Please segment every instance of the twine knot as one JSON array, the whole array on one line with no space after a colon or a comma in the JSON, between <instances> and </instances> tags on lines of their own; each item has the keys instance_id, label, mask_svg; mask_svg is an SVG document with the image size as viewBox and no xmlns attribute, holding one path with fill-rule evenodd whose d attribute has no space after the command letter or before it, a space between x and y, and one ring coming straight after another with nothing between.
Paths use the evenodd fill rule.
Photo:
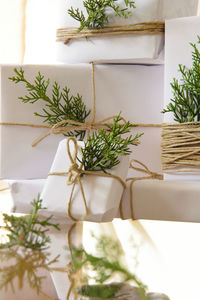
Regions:
<instances>
[{"instance_id":1,"label":"twine knot","mask_svg":"<svg viewBox=\"0 0 200 300\"><path fill-rule=\"evenodd\" d=\"M146 174L150 176L141 177L129 178L128 177L126 181L131 181L129 180L133 181L145 179L156 179L161 180L163 179L163 175L157 173L149 170L149 168L143 163L137 160L133 159L132 159L130 163L130 168L131 168L135 170ZM142 168L138 167L135 167L133 164L134 162L141 166L142 166Z\"/></svg>"},{"instance_id":2,"label":"twine knot","mask_svg":"<svg viewBox=\"0 0 200 300\"><path fill-rule=\"evenodd\" d=\"M133 159L130 162L130 168L135 170L139 172L147 174L149 176L145 176L128 178L127 177L126 181L131 181L130 186L130 203L131 213L131 217L134 221L133 208L133 193L132 188L135 181L140 180L145 180L154 179L163 180L163 175L155 172L150 171L148 167L143 163L137 160ZM120 205L120 211L121 217L123 220L122 206L122 202ZM135 163L136 163L142 167L136 167L132 164Z\"/></svg>"},{"instance_id":3,"label":"twine knot","mask_svg":"<svg viewBox=\"0 0 200 300\"><path fill-rule=\"evenodd\" d=\"M81 170L82 172L82 167L79 167L77 163L73 163L69 168L68 171L68 175L67 184L70 185L76 182L78 177L80 177L81 173L82 174Z\"/></svg>"}]
</instances>

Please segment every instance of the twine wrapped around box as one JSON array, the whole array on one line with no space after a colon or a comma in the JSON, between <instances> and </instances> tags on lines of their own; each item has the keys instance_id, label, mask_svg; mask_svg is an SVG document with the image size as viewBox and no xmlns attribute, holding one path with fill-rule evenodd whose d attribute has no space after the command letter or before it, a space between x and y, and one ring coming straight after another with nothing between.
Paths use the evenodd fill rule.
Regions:
<instances>
[{"instance_id":1,"label":"twine wrapped around box","mask_svg":"<svg viewBox=\"0 0 200 300\"><path fill-rule=\"evenodd\" d=\"M44 128L48 129L47 133L46 133L37 139L32 143L32 147L34 147L43 140L52 134L58 135L59 134L66 134L70 131L77 130L87 131L89 136L91 130L99 130L105 127L105 123L110 125L112 124L107 121L113 120L116 116L111 116L104 119L100 121L95 121L96 115L96 99L95 84L95 80L94 63L91 63L92 83L93 104L92 115L92 120L84 123L82 123L72 120L63 120L51 126L52 125L38 124L23 123L9 122L0 122L0 125L9 126L20 126L25 127L40 128ZM132 125L134 125L138 127L153 127L160 128L162 124L140 123L132 123ZM121 117L123 122L126 123L126 120L122 117ZM140 142L134 142L135 146L136 145Z\"/></svg>"},{"instance_id":2,"label":"twine wrapped around box","mask_svg":"<svg viewBox=\"0 0 200 300\"><path fill-rule=\"evenodd\" d=\"M129 199L130 201L131 219L134 220L134 216L133 201L133 185L136 181L141 180L147 180L152 179L163 180L163 175L155 172L150 171L148 167L143 163L137 160L133 159L131 159L129 168L142 173L146 174L147 176L134 177L130 177L126 179L126 182L130 181L131 182L130 184L129 191L130 197ZM122 201L121 200L120 207L120 216L123 220L124 219L123 216ZM142 167L136 167L132 164L135 163Z\"/></svg>"},{"instance_id":3,"label":"twine wrapped around box","mask_svg":"<svg viewBox=\"0 0 200 300\"><path fill-rule=\"evenodd\" d=\"M126 25L118 26L106 26L102 28L85 28L80 31L79 30L79 29L75 27L71 27L61 28L57 29L57 41L64 41L64 44L68 44L70 40L75 39L77 39L87 37L95 37L104 36L115 35L136 34L144 34L142 35L149 34L163 34L165 31L165 23L162 21L154 21L152 22L146 22Z\"/></svg>"},{"instance_id":4,"label":"twine wrapped around box","mask_svg":"<svg viewBox=\"0 0 200 300\"><path fill-rule=\"evenodd\" d=\"M188 123L162 124L162 141L161 145L162 151L162 164L163 172L167 173L190 172L200 172L200 122L186 122Z\"/></svg>"}]
</instances>

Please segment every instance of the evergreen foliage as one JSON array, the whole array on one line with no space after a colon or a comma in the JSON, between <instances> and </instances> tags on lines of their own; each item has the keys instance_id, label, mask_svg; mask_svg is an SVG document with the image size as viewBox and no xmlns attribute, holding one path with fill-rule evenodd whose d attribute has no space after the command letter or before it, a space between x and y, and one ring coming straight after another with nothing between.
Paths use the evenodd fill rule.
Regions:
<instances>
[{"instance_id":1,"label":"evergreen foliage","mask_svg":"<svg viewBox=\"0 0 200 300\"><path fill-rule=\"evenodd\" d=\"M26 249L39 250L43 250L47 249L49 245L50 239L46 234L49 230L49 227L53 227L60 231L59 225L51 222L52 215L48 218L40 219L38 215L39 210L45 209L42 205L42 201L38 195L37 199L32 201L33 208L29 215L20 216L20 217L12 215L3 214L5 225L3 228L8 231L8 235L9 242L0 244L0 249L9 248L16 246L20 246Z\"/></svg>"},{"instance_id":2,"label":"evergreen foliage","mask_svg":"<svg viewBox=\"0 0 200 300\"><path fill-rule=\"evenodd\" d=\"M174 120L180 123L198 121L200 121L200 53L198 49L196 44L190 43L191 47L193 48L192 55L192 67L188 68L184 65L179 64L179 71L182 77L179 82L175 77L171 85L173 92L173 97L171 101L163 111L163 113L172 112L174 117ZM198 44L200 44L200 36L198 36Z\"/></svg>"},{"instance_id":3,"label":"evergreen foliage","mask_svg":"<svg viewBox=\"0 0 200 300\"><path fill-rule=\"evenodd\" d=\"M108 18L107 11L108 8L112 9L115 13L115 16L121 16L125 18L127 18L132 15L131 10L130 12L129 8L135 8L135 2L130 0L124 0L125 7L124 8L120 8L120 7L117 3L118 0L85 0L87 1L83 1L83 5L86 10L87 14L87 17L85 16L83 11L78 9L80 8L74 9L72 6L68 11L69 15L72 17L76 20L80 22L80 23L79 31L86 27L87 28L101 28L105 26L108 22Z\"/></svg>"},{"instance_id":4,"label":"evergreen foliage","mask_svg":"<svg viewBox=\"0 0 200 300\"><path fill-rule=\"evenodd\" d=\"M66 87L61 90L60 85L55 81L52 88L52 97L50 98L47 94L47 90L50 83L49 79L45 80L43 75L39 72L35 78L34 83L29 82L24 75L24 71L21 67L18 71L15 67L14 71L17 75L9 78L9 79L15 83L24 83L28 93L27 95L17 98L24 103L30 103L32 104L38 101L42 101L45 103L45 107L42 109L43 113L34 112L35 116L38 116L43 118L45 122L52 126L57 123L64 120L71 120L81 122L83 124L90 113L90 110L87 110L86 106L83 101L81 96L78 93L76 96L70 95L70 89ZM66 136L74 136L82 140L85 135L85 131L74 130L75 131L67 133ZM62 125L67 127L67 124Z\"/></svg>"},{"instance_id":5,"label":"evergreen foliage","mask_svg":"<svg viewBox=\"0 0 200 300\"><path fill-rule=\"evenodd\" d=\"M129 148L130 145L137 144L139 137L143 134L136 134L133 139L131 135L123 139L122 136L123 135L130 132L130 129L137 125L132 125L129 121L124 124L120 124L120 121L122 121L120 114L116 117L115 117L112 125L105 124L105 129L101 129L100 131L95 131L90 135L85 143L84 147L81 149L82 153L82 160L78 159L84 167L85 170L94 171L102 171L106 173L110 169L119 164L119 156L130 155L131 151Z\"/></svg>"}]
</instances>

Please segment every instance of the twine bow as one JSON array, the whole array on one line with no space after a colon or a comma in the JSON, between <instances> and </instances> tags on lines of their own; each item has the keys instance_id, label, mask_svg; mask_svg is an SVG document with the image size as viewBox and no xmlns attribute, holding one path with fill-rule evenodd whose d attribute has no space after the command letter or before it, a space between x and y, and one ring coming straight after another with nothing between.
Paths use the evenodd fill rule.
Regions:
<instances>
[{"instance_id":1,"label":"twine bow","mask_svg":"<svg viewBox=\"0 0 200 300\"><path fill-rule=\"evenodd\" d=\"M133 177L127 178L126 181L131 181L130 186L130 202L131 214L131 218L134 219L133 212L133 193L132 188L135 181L139 180L154 179L163 180L163 175L159 174L155 172L150 171L147 166L143 163L137 160L133 159L130 161L130 165L129 168L130 168L137 171L148 175L149 176ZM143 167L135 167L133 164L134 162L141 166ZM122 208L121 206L121 211L122 217L123 219ZM122 205L122 203L120 204Z\"/></svg>"},{"instance_id":2,"label":"twine bow","mask_svg":"<svg viewBox=\"0 0 200 300\"><path fill-rule=\"evenodd\" d=\"M42 125L26 123L6 122L0 122L0 125L3 125L10 126L8 125L15 126L31 127L36 128L46 128L50 130L41 137L37 139L32 143L32 147L36 146L40 142L47 137L52 134L66 134L72 131L76 130L83 131L87 130L89 136L91 130L95 129L98 130L104 127L106 122L110 120L112 120L117 116L113 116L109 117L97 122L95 121L96 113L96 101L95 80L94 67L94 63L91 63L92 79L92 87L93 101L92 120L89 122L82 123L80 122L68 119L67 120L63 120L57 123L52 126L50 125L46 125L42 124ZM140 127L160 127L163 125L159 124L149 124L139 123L135 124L131 124ZM125 119L121 117L123 122L126 123ZM138 142L133 143L138 145ZM63 126L66 125L68 126Z\"/></svg>"},{"instance_id":3,"label":"twine bow","mask_svg":"<svg viewBox=\"0 0 200 300\"><path fill-rule=\"evenodd\" d=\"M94 122L94 121L82 123L77 121L69 120L71 119L65 120L63 120L57 123L50 128L49 132L48 132L41 137L34 141L32 145L34 147L40 142L48 136L52 134L56 135L59 134L66 134L72 131L76 130L83 131L88 130L86 131L90 132L90 130L98 130L102 129L105 125L106 122L114 119L117 116L111 116L97 122ZM121 117L123 122L126 123L126 120L122 117ZM68 126L63 126L63 125L67 125Z\"/></svg>"},{"instance_id":4,"label":"twine bow","mask_svg":"<svg viewBox=\"0 0 200 300\"><path fill-rule=\"evenodd\" d=\"M83 165L78 166L77 162L76 161L78 151L78 147L77 140L73 137L71 137L67 139L67 153L69 157L71 164L67 172L53 172L48 174L48 176L56 175L57 176L68 176L67 181L67 185L72 185L72 187L71 192L68 204L68 215L72 220L76 222L80 220L73 217L71 213L71 209L72 201L75 185L78 183L80 187L82 197L85 208L85 214L83 220L88 216L89 210L87 206L87 203L84 191L82 182L81 181L81 175L84 175L83 174L96 176L113 178L119 181L125 190L126 186L126 185L124 181L118 176L112 174L108 174L94 171L83 170ZM70 141L72 141L74 145L74 150L73 154L71 154L70 145L69 146Z\"/></svg>"}]
</instances>

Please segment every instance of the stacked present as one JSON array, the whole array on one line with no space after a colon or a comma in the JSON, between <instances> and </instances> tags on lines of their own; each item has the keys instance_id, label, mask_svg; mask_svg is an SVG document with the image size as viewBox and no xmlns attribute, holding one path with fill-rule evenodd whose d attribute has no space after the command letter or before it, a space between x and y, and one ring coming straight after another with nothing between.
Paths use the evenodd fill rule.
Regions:
<instances>
[{"instance_id":1,"label":"stacked present","mask_svg":"<svg viewBox=\"0 0 200 300\"><path fill-rule=\"evenodd\" d=\"M115 217L132 218L174 219L179 218L175 215L169 215L168 199L178 198L184 185L185 190L184 195L186 204L199 193L199 188L195 182L189 183L161 181L161 131L163 103L165 98L164 106L168 105L171 97L169 83L173 77L177 77L177 63L191 64L191 58L187 58L189 41L195 42L196 28L200 21L198 17L190 17L167 21L166 30L165 89L164 93L164 62L162 54L164 53L164 19L197 15L198 1L162 1L155 0L131 1L107 1L108 8L99 7L98 1L73 1L59 3L62 13L59 19L60 27L57 32L58 44L57 49L58 61L77 64L6 66L1 66L1 161L0 170L1 178L8 179L13 197L13 207L18 212L25 213L29 212L29 202L39 192L46 208L45 216L53 215L60 224L68 226L78 221L111 222ZM53 277L60 298L65 299L67 291L62 289L61 283L65 278L55 273ZM166 296L149 294L148 299L165 299ZM190 174L186 180L197 179L197 175ZM164 175L164 179L174 180L174 175ZM175 180L183 181L181 175L176 175ZM180 35L185 25L185 38ZM165 122L170 122L169 118L165 114ZM140 295L136 292L135 299L140 299ZM67 8L69 15L62 14ZM165 151L162 141L162 156ZM153 210L157 206L159 213ZM59 238L63 243L63 234Z\"/></svg>"}]
</instances>

